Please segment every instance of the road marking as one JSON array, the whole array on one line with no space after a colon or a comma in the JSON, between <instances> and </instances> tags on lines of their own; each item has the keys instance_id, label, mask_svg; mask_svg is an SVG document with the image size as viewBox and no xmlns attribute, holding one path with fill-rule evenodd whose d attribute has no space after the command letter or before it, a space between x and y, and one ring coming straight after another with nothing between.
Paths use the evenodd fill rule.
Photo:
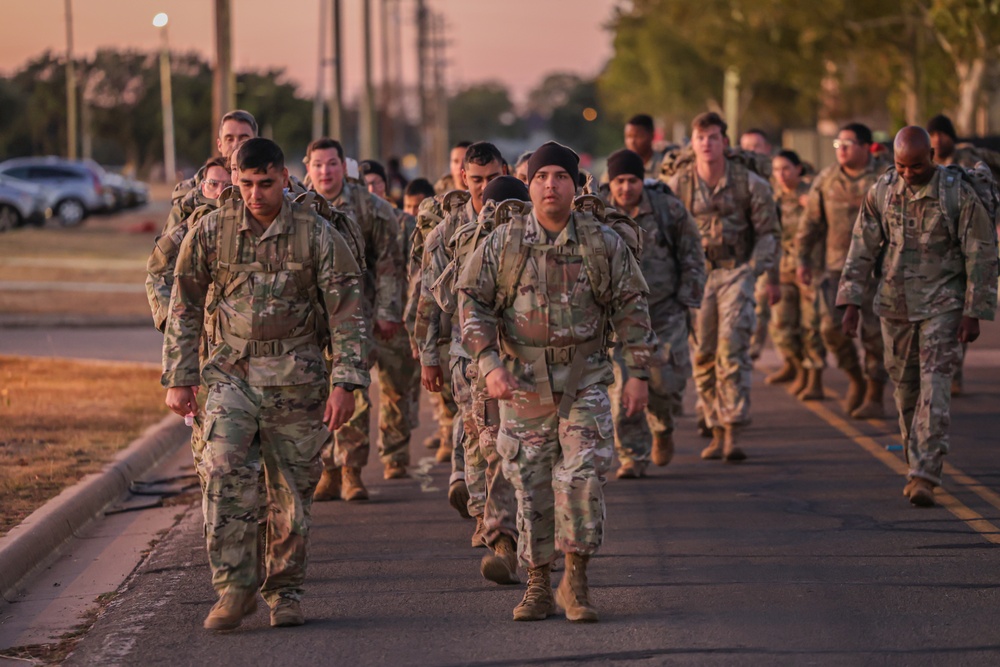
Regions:
<instances>
[{"instance_id":1,"label":"road marking","mask_svg":"<svg viewBox=\"0 0 1000 667\"><path fill-rule=\"evenodd\" d=\"M839 431L899 475L906 475L909 471L908 465L898 457L888 452L873 438L865 434L821 403L813 401L804 401L804 406ZM989 542L1000 545L1000 529L939 486L935 495L936 502L950 512ZM969 476L949 464L945 464L945 469L956 481L999 509L1000 497ZM866 420L870 423L886 430L886 422L879 420ZM837 395L828 389L827 396L837 399ZM896 438L901 439L897 433Z\"/></svg>"},{"instance_id":2,"label":"road marking","mask_svg":"<svg viewBox=\"0 0 1000 667\"><path fill-rule=\"evenodd\" d=\"M81 292L130 293L145 293L145 286L140 283L110 283L88 282L56 281L0 281L0 291L56 291Z\"/></svg>"}]
</instances>

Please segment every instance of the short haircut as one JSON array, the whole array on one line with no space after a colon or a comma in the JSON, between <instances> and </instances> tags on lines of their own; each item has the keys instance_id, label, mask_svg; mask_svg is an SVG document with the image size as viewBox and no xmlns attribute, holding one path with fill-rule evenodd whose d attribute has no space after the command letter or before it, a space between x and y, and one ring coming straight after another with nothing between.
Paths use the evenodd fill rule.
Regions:
<instances>
[{"instance_id":1,"label":"short haircut","mask_svg":"<svg viewBox=\"0 0 1000 667\"><path fill-rule=\"evenodd\" d=\"M705 112L695 117L692 122L692 129L705 130L712 127L716 127L720 128L721 133L725 138L728 128L728 126L721 116L715 112Z\"/></svg>"},{"instance_id":2,"label":"short haircut","mask_svg":"<svg viewBox=\"0 0 1000 667\"><path fill-rule=\"evenodd\" d=\"M655 129L653 118L647 114L636 114L629 119L626 124L640 127L646 130L651 134L654 133Z\"/></svg>"},{"instance_id":3,"label":"short haircut","mask_svg":"<svg viewBox=\"0 0 1000 667\"><path fill-rule=\"evenodd\" d=\"M499 163L503 166L504 162L504 158L499 150L494 144L487 142L477 142L468 146L463 161L463 168L469 164L474 164L482 166L487 165L495 161Z\"/></svg>"},{"instance_id":4,"label":"short haircut","mask_svg":"<svg viewBox=\"0 0 1000 667\"><path fill-rule=\"evenodd\" d=\"M279 170L284 168L285 164L283 152L275 142L265 138L252 138L245 142L238 150L238 167L240 171L250 171L265 172L272 166Z\"/></svg>"},{"instance_id":5,"label":"short haircut","mask_svg":"<svg viewBox=\"0 0 1000 667\"><path fill-rule=\"evenodd\" d=\"M237 110L233 110L225 114L220 121L219 132L221 136L223 124L227 121L232 120L249 125L251 128L254 136L256 136L258 132L258 126L254 116L247 111L238 109Z\"/></svg>"},{"instance_id":6,"label":"short haircut","mask_svg":"<svg viewBox=\"0 0 1000 667\"><path fill-rule=\"evenodd\" d=\"M763 138L766 142L770 143L770 140L768 136L762 129L756 128L750 128L743 132L743 135L757 135Z\"/></svg>"},{"instance_id":7,"label":"short haircut","mask_svg":"<svg viewBox=\"0 0 1000 667\"><path fill-rule=\"evenodd\" d=\"M838 132L843 131L848 131L853 132L858 142L862 144L871 144L873 141L873 137L870 128L862 123L853 122L844 125L840 127Z\"/></svg>"},{"instance_id":8,"label":"short haircut","mask_svg":"<svg viewBox=\"0 0 1000 667\"><path fill-rule=\"evenodd\" d=\"M534 151L526 151L520 155L515 163L515 170L522 165L528 162L532 155Z\"/></svg>"},{"instance_id":9,"label":"short haircut","mask_svg":"<svg viewBox=\"0 0 1000 667\"><path fill-rule=\"evenodd\" d=\"M230 169L228 160L220 155L207 160L202 167L205 172L212 167L218 167L228 172Z\"/></svg>"},{"instance_id":10,"label":"short haircut","mask_svg":"<svg viewBox=\"0 0 1000 667\"><path fill-rule=\"evenodd\" d=\"M798 154L794 151L786 149L783 149L776 153L774 157L780 157L786 159L795 166L798 167L802 166L801 160Z\"/></svg>"},{"instance_id":11,"label":"short haircut","mask_svg":"<svg viewBox=\"0 0 1000 667\"><path fill-rule=\"evenodd\" d=\"M455 143L452 147L452 149L462 148L466 149L473 145L473 142L469 141L463 140Z\"/></svg>"},{"instance_id":12,"label":"short haircut","mask_svg":"<svg viewBox=\"0 0 1000 667\"><path fill-rule=\"evenodd\" d=\"M306 152L305 161L307 164L311 156L314 151L331 149L335 149L341 161L344 161L344 151L340 142L334 139L327 137L322 137L311 142L308 146Z\"/></svg>"},{"instance_id":13,"label":"short haircut","mask_svg":"<svg viewBox=\"0 0 1000 667\"><path fill-rule=\"evenodd\" d=\"M427 178L418 177L409 182L404 192L404 196L411 196L422 195L425 197L432 197L436 194L433 186Z\"/></svg>"}]
</instances>

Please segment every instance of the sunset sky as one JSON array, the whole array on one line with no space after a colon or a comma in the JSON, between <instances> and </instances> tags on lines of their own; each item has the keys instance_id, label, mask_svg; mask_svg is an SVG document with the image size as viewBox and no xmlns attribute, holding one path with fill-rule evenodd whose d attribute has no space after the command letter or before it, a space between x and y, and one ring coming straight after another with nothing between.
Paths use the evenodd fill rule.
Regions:
<instances>
[{"instance_id":1,"label":"sunset sky","mask_svg":"<svg viewBox=\"0 0 1000 667\"><path fill-rule=\"evenodd\" d=\"M499 80L510 86L516 101L521 100L550 71L568 71L591 77L599 72L612 52L612 37L604 28L619 0L428 0L428 5L447 16L450 40L448 82L451 88L476 81ZM212 0L73 0L75 52L85 56L104 46L156 49L160 37L150 21L157 12L168 12L170 45L173 50L197 50L213 58ZM234 64L237 69L281 66L307 92L316 88L319 0L233 0L234 24ZM8 75L30 57L49 49L62 53L65 49L64 0L33 0L27 2L1 1L0 6L0 71ZM362 82L361 0L342 0L344 25L345 81L347 97L352 97ZM414 0L401 0L405 80L416 80ZM376 84L379 72L379 42L374 43ZM377 26L382 0L373 0L373 13Z\"/></svg>"}]
</instances>

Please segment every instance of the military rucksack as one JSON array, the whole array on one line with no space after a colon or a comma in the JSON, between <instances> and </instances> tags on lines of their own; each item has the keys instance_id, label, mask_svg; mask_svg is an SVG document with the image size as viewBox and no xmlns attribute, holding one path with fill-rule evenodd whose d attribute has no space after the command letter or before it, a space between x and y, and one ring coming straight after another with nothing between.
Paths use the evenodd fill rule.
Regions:
<instances>
[{"instance_id":1,"label":"military rucksack","mask_svg":"<svg viewBox=\"0 0 1000 667\"><path fill-rule=\"evenodd\" d=\"M295 197L294 202L312 210L321 217L329 222L344 238L350 250L362 273L367 270L365 251L365 243L362 230L356 221L346 214L330 206L327 200L314 191L306 191Z\"/></svg>"},{"instance_id":2,"label":"military rucksack","mask_svg":"<svg viewBox=\"0 0 1000 667\"><path fill-rule=\"evenodd\" d=\"M749 172L751 171L767 181L771 178L772 170L771 158L755 152L732 148L727 148L724 154L729 164L738 167L730 170L730 178L740 201L746 202L748 209L750 204ZM696 182L694 169L695 157L692 147L687 147L666 152L661 168L661 178L664 182L679 173L678 186L675 192L688 210L692 211Z\"/></svg>"}]
</instances>

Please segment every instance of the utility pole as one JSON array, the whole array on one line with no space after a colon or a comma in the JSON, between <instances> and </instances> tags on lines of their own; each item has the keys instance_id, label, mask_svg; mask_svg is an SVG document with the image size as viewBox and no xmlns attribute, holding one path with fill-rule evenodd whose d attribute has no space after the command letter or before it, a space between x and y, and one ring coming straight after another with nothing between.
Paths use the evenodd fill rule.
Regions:
<instances>
[{"instance_id":1,"label":"utility pole","mask_svg":"<svg viewBox=\"0 0 1000 667\"><path fill-rule=\"evenodd\" d=\"M329 136L341 140L342 128L342 101L343 97L342 74L342 57L341 0L332 0L331 26L332 30L331 38L333 49L332 61L333 83L329 108Z\"/></svg>"},{"instance_id":2,"label":"utility pole","mask_svg":"<svg viewBox=\"0 0 1000 667\"><path fill-rule=\"evenodd\" d=\"M375 159L379 156L376 144L374 88L372 78L372 39L371 0L363 0L364 93L360 109L359 126L360 143L359 150L359 158L366 159Z\"/></svg>"},{"instance_id":3,"label":"utility pole","mask_svg":"<svg viewBox=\"0 0 1000 667\"><path fill-rule=\"evenodd\" d=\"M232 13L230 0L215 0L216 65L213 75L213 126L217 132L220 125L222 117L236 106L236 100L234 80L232 70ZM213 138L212 146L214 151L216 143Z\"/></svg>"},{"instance_id":4,"label":"utility pole","mask_svg":"<svg viewBox=\"0 0 1000 667\"><path fill-rule=\"evenodd\" d=\"M402 77L403 73L403 62L401 4L401 0L395 0L393 4L393 35L392 40L395 45L394 54L394 81L393 88L394 92L392 106L394 113L394 137L393 152L398 154L404 151L406 119L405 106L403 100L405 94Z\"/></svg>"},{"instance_id":5,"label":"utility pole","mask_svg":"<svg viewBox=\"0 0 1000 667\"><path fill-rule=\"evenodd\" d=\"M730 66L725 70L724 79L723 104L725 119L729 129L729 136L738 140L740 125L740 108L739 104L740 84L740 76L739 71L735 66Z\"/></svg>"},{"instance_id":6,"label":"utility pole","mask_svg":"<svg viewBox=\"0 0 1000 667\"><path fill-rule=\"evenodd\" d=\"M433 164L434 160L432 130L433 125L432 108L429 97L429 78L428 74L429 62L429 14L425 0L416 0L418 78L418 87L420 118L419 124L420 150L420 170L432 181L435 177L437 165Z\"/></svg>"},{"instance_id":7,"label":"utility pole","mask_svg":"<svg viewBox=\"0 0 1000 667\"><path fill-rule=\"evenodd\" d=\"M434 51L433 56L435 101L436 106L434 134L435 138L435 152L437 156L439 171L447 170L448 165L450 148L448 132L448 98L445 80L446 56L445 20L443 13L435 13L434 18L434 38L433 43Z\"/></svg>"},{"instance_id":8,"label":"utility pole","mask_svg":"<svg viewBox=\"0 0 1000 667\"><path fill-rule=\"evenodd\" d=\"M381 67L381 98L379 106L379 145L381 149L381 155L383 159L393 151L393 110L392 77L390 73L391 58L390 53L391 46L390 41L390 0L381 0L380 27Z\"/></svg>"},{"instance_id":9,"label":"utility pole","mask_svg":"<svg viewBox=\"0 0 1000 667\"><path fill-rule=\"evenodd\" d=\"M323 137L323 132L325 104L324 94L325 68L327 60L326 35L328 26L326 12L328 5L328 0L319 0L319 33L316 87L314 99L312 126L312 136L313 140Z\"/></svg>"},{"instance_id":10,"label":"utility pole","mask_svg":"<svg viewBox=\"0 0 1000 667\"><path fill-rule=\"evenodd\" d=\"M164 174L166 183L172 183L176 177L175 144L172 99L171 72L170 64L168 30L167 32L168 16L164 12L154 16L153 25L161 30L161 38L160 69L164 151Z\"/></svg>"},{"instance_id":11,"label":"utility pole","mask_svg":"<svg viewBox=\"0 0 1000 667\"><path fill-rule=\"evenodd\" d=\"M77 116L77 89L73 51L72 0L65 0L66 38L67 44L66 67L67 120L67 158L72 159L77 159L77 129L78 125Z\"/></svg>"}]
</instances>

